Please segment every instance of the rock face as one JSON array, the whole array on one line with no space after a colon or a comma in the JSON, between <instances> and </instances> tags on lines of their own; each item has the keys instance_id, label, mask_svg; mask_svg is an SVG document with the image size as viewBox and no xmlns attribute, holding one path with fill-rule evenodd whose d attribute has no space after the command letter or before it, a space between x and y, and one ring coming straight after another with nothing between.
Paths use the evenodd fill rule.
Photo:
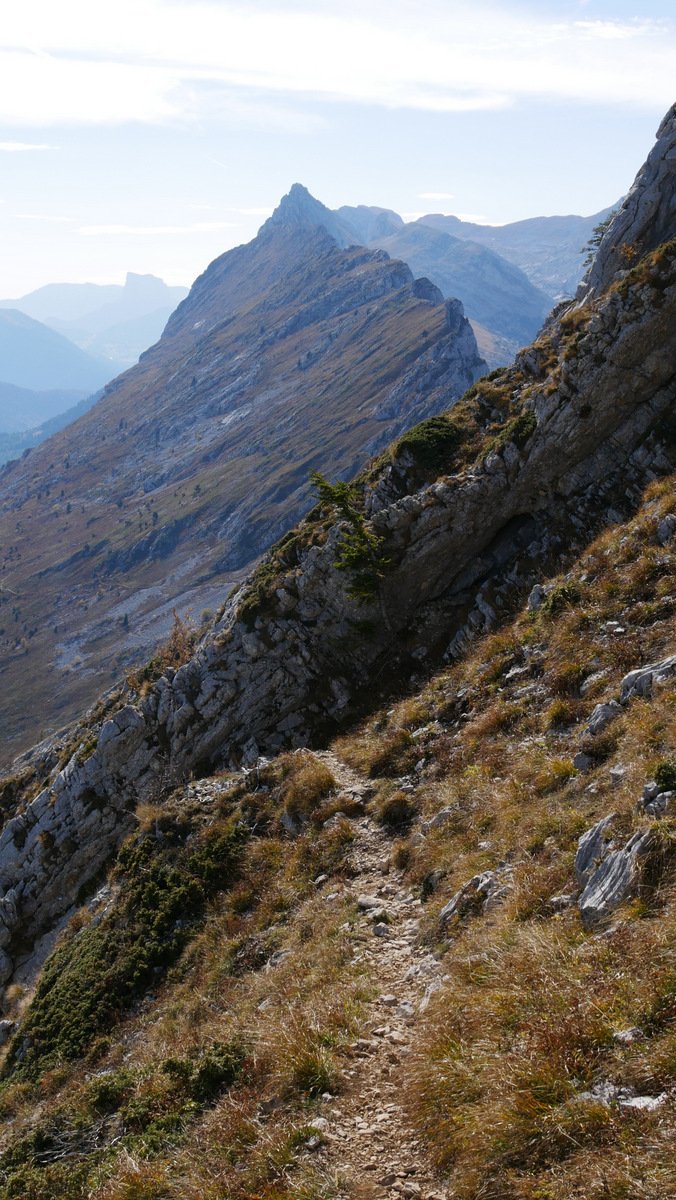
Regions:
<instances>
[{"instance_id":1,"label":"rock face","mask_svg":"<svg viewBox=\"0 0 676 1200\"><path fill-rule=\"evenodd\" d=\"M589 271L579 288L578 297L583 299L598 295L624 270L641 255L673 237L676 220L676 105L673 105L659 127L656 142L627 196L611 222Z\"/></svg>"},{"instance_id":2,"label":"rock face","mask_svg":"<svg viewBox=\"0 0 676 1200\"><path fill-rule=\"evenodd\" d=\"M341 213L335 213L313 197L303 185L295 182L287 195L283 197L278 207L262 228L261 233L278 228L289 229L293 228L306 229L314 227L322 227L340 247L363 244L363 239L349 221L344 219Z\"/></svg>"},{"instance_id":3,"label":"rock face","mask_svg":"<svg viewBox=\"0 0 676 1200\"><path fill-rule=\"evenodd\" d=\"M85 860L91 835L94 865L103 853L95 809L110 832L110 848L121 836L127 811L160 784L224 760L246 762L285 746L305 744L356 713L363 693L371 694L388 673L410 673L477 628L489 627L506 596L527 595L553 550L588 535L605 513L612 518L638 501L646 480L672 468L666 423L676 396L671 337L676 319L676 256L670 248L647 259L620 286L592 301L584 319L565 313L499 382L486 380L468 400L477 428L496 429L496 403L509 399L498 434L481 443L481 453L441 475L411 452L388 455L356 484L353 503L362 505L354 525L321 507L276 549L233 598L195 656L177 671L169 670L142 695L134 694L105 720L86 727L71 760L4 833L0 855L0 886L7 898L2 973L8 978L16 935L35 937L45 925L47 903L51 919L72 902L67 879L74 852ZM363 606L355 599L340 560L349 537L359 546L382 548L383 563ZM586 910L621 892L647 847L640 839L629 843L616 861L603 852L604 876L587 880L602 897L587 895ZM596 830L583 874L595 863L603 836ZM543 370L542 359L556 357L555 369ZM176 319L189 321L190 300ZM456 428L440 419L446 438ZM76 850L65 841L75 829Z\"/></svg>"}]
</instances>

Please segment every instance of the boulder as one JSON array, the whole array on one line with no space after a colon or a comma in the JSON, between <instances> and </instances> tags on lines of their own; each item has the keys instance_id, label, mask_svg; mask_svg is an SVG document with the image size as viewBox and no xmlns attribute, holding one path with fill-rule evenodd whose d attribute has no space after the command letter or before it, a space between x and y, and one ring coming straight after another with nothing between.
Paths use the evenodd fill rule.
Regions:
<instances>
[{"instance_id":1,"label":"boulder","mask_svg":"<svg viewBox=\"0 0 676 1200\"><path fill-rule=\"evenodd\" d=\"M487 871L476 875L462 886L440 912L438 921L444 929L454 917L461 918L485 911L504 898L508 891L508 887L500 881L496 873L492 871Z\"/></svg>"},{"instance_id":2,"label":"boulder","mask_svg":"<svg viewBox=\"0 0 676 1200\"><path fill-rule=\"evenodd\" d=\"M646 665L635 669L625 675L621 682L620 691L620 699L622 704L626 704L634 695L647 698L652 695L654 684L665 680L676 673L676 655L672 655L656 663Z\"/></svg>"},{"instance_id":3,"label":"boulder","mask_svg":"<svg viewBox=\"0 0 676 1200\"><path fill-rule=\"evenodd\" d=\"M574 865L575 874L579 883L585 884L596 868L613 846L611 828L617 814L611 813L582 835L579 840Z\"/></svg>"},{"instance_id":4,"label":"boulder","mask_svg":"<svg viewBox=\"0 0 676 1200\"><path fill-rule=\"evenodd\" d=\"M590 717L585 731L593 736L597 735L601 732L622 713L622 708L620 704L613 700L606 703L600 703L596 705Z\"/></svg>"}]
</instances>

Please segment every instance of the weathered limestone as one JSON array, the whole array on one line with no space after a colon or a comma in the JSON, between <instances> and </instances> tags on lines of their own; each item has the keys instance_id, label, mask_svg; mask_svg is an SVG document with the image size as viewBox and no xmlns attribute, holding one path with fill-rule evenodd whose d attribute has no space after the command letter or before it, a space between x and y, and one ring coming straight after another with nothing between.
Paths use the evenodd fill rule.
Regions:
<instances>
[{"instance_id":1,"label":"weathered limestone","mask_svg":"<svg viewBox=\"0 0 676 1200\"><path fill-rule=\"evenodd\" d=\"M634 696L647 698L652 695L654 685L663 682L676 673L676 655L672 655L657 663L645 665L629 672L621 681L620 696L621 703L626 704Z\"/></svg>"},{"instance_id":2,"label":"weathered limestone","mask_svg":"<svg viewBox=\"0 0 676 1200\"><path fill-rule=\"evenodd\" d=\"M589 928L607 916L634 894L640 884L644 861L653 846L654 838L653 831L648 829L636 832L621 849L614 850L606 849L601 862L591 874L578 902L583 924Z\"/></svg>"}]
</instances>

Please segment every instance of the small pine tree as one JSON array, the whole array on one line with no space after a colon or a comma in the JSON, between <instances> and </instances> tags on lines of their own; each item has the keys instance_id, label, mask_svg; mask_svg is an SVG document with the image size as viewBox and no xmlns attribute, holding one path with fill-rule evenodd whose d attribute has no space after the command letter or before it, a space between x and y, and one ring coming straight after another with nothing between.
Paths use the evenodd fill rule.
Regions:
<instances>
[{"instance_id":1,"label":"small pine tree","mask_svg":"<svg viewBox=\"0 0 676 1200\"><path fill-rule=\"evenodd\" d=\"M377 593L379 582L389 561L382 553L383 538L368 528L364 517L357 507L357 493L353 484L342 481L332 484L317 471L312 471L310 478L321 504L333 508L334 512L347 523L349 529L344 532L339 547L339 555L334 564L338 570L349 570L353 576L347 595L361 603L369 603Z\"/></svg>"}]
</instances>

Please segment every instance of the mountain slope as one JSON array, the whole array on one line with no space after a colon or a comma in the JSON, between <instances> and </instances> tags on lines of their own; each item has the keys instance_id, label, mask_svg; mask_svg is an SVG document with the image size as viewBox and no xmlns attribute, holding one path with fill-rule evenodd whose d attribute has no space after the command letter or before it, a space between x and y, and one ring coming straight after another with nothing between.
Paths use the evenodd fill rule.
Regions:
<instances>
[{"instance_id":1,"label":"mountain slope","mask_svg":"<svg viewBox=\"0 0 676 1200\"><path fill-rule=\"evenodd\" d=\"M582 303L567 306L512 368L481 382L449 413L412 428L349 487L317 480L318 506L251 576L195 651L181 637L62 739L34 749L2 785L0 969L8 987L0 1190L47 1200L187 1200L454 1195L460 1200L607 1200L607 1196L670 1200L674 1189L674 935L676 931L675 723L676 631L673 590L676 538L674 409L676 381L669 337L676 310L676 249L670 168L676 144L676 108L618 220L636 253L628 271L612 226ZM49 939L70 912L73 917L30 994ZM326 749L309 749L338 725L351 726ZM272 760L255 755L296 744Z\"/></svg>"},{"instance_id":2,"label":"mountain slope","mask_svg":"<svg viewBox=\"0 0 676 1200\"><path fill-rule=\"evenodd\" d=\"M153 784L159 765L172 775L204 770L215 762L237 762L326 735L426 664L460 655L477 630L490 626L541 573L586 540L603 521L616 520L638 504L647 481L673 469L673 413L676 379L669 335L676 310L676 245L672 239L642 257L631 271L605 275L598 290L590 289L585 306L570 305L513 367L477 383L448 414L429 418L405 434L349 486L318 481L319 503L293 533L284 538L224 606L212 633L181 669L133 679L123 705L88 742L88 754L74 757L55 784L66 810L93 793L116 813L134 805ZM664 157L642 179L658 225L671 195L658 185ZM5 857L5 880L22 877L22 839ZM344 255L318 231L320 244L347 269ZM676 116L660 134L671 144L676 137ZM401 265L385 260L386 271L402 271ZM370 261L381 286L380 260Z\"/></svg>"},{"instance_id":3,"label":"mountain slope","mask_svg":"<svg viewBox=\"0 0 676 1200\"><path fill-rule=\"evenodd\" d=\"M229 252L209 267L170 319L161 341L131 370L108 386L102 400L82 419L0 474L0 540L3 546L2 665L5 756L18 736L24 744L35 739L35 681L51 701L39 710L43 722L63 721L97 695L102 669L115 679L147 653L170 626L173 606L213 606L242 571L310 506L309 470L315 467L333 476L351 474L404 427L449 405L483 370L471 330L458 304L446 305L430 283L414 281L409 269L375 250L341 250L325 230L313 224L314 208L304 225L294 218L268 223L252 243Z\"/></svg>"},{"instance_id":4,"label":"mountain slope","mask_svg":"<svg viewBox=\"0 0 676 1200\"><path fill-rule=\"evenodd\" d=\"M0 379L5 383L36 391L68 391L93 392L110 378L110 366L90 356L52 329L16 310L0 310ZM0 427L4 426L0 411Z\"/></svg>"},{"instance_id":5,"label":"mountain slope","mask_svg":"<svg viewBox=\"0 0 676 1200\"><path fill-rule=\"evenodd\" d=\"M471 242L466 242L420 224L409 224L390 236L374 237L371 244L378 245L394 257L403 259L416 274L426 275L437 285L445 296L456 296L461 300L468 316L500 337L509 339L515 351L534 337L552 307L549 297L532 285L522 272L489 249Z\"/></svg>"},{"instance_id":6,"label":"mountain slope","mask_svg":"<svg viewBox=\"0 0 676 1200\"><path fill-rule=\"evenodd\" d=\"M585 268L585 249L597 226L607 219L616 206L612 206L588 217L573 215L530 218L500 226L489 226L463 221L456 217L439 214L428 214L420 218L419 223L458 238L488 247L518 267L528 278L535 287L557 301L574 295Z\"/></svg>"}]
</instances>

